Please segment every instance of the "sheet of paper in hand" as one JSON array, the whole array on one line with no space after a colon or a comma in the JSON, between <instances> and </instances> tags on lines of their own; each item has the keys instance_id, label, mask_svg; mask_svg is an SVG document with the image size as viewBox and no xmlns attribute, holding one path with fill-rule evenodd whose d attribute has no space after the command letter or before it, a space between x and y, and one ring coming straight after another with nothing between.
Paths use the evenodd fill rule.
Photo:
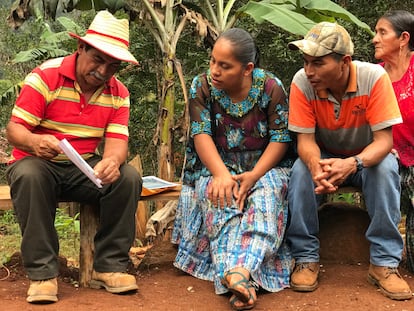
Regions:
<instances>
[{"instance_id":1,"label":"sheet of paper in hand","mask_svg":"<svg viewBox=\"0 0 414 311\"><path fill-rule=\"evenodd\" d=\"M101 180L94 175L94 173L93 169L81 156L66 139L64 139L60 141L59 146L63 151L68 158L91 180L98 188L102 188Z\"/></svg>"}]
</instances>

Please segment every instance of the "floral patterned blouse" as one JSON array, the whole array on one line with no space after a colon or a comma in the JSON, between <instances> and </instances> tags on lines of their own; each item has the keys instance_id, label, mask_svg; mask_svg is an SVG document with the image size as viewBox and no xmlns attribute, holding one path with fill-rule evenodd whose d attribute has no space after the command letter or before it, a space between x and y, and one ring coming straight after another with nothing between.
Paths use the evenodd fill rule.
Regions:
<instances>
[{"instance_id":1,"label":"floral patterned blouse","mask_svg":"<svg viewBox=\"0 0 414 311\"><path fill-rule=\"evenodd\" d=\"M190 103L189 107L191 132L186 152L186 161L183 179L183 183L192 185L200 176L210 176L211 174L201 162L194 148L193 137L198 134L207 134L212 136L221 158L231 173L236 174L251 170L257 162L269 142L276 142L291 143L292 139L287 128L288 114L288 102L286 93L280 80L271 73L257 67L252 74L252 86L246 99L238 103L233 103L224 91L216 88L212 85L209 71L194 77L190 91ZM286 156L278 165L286 167L291 166L293 161L292 152L288 152Z\"/></svg>"}]
</instances>

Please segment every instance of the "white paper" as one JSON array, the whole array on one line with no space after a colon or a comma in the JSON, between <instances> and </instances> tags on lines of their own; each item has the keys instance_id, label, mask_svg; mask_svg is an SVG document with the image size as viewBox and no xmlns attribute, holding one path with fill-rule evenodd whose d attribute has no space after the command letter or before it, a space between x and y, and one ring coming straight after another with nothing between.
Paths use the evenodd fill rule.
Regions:
<instances>
[{"instance_id":1,"label":"white paper","mask_svg":"<svg viewBox=\"0 0 414 311\"><path fill-rule=\"evenodd\" d=\"M90 179L98 188L102 188L101 180L94 175L94 173L93 169L80 155L66 139L64 139L60 141L59 146L63 151L68 158Z\"/></svg>"},{"instance_id":2,"label":"white paper","mask_svg":"<svg viewBox=\"0 0 414 311\"><path fill-rule=\"evenodd\" d=\"M150 190L154 189L167 188L179 186L179 184L173 183L159 178L155 176L146 176L142 178L143 182L143 187Z\"/></svg>"}]
</instances>

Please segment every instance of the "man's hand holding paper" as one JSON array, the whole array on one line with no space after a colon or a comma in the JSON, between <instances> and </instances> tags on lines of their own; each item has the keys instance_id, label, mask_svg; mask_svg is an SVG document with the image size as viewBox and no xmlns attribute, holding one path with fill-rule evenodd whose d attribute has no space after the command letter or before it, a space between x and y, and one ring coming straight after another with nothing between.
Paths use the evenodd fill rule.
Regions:
<instances>
[{"instance_id":1,"label":"man's hand holding paper","mask_svg":"<svg viewBox=\"0 0 414 311\"><path fill-rule=\"evenodd\" d=\"M94 172L95 176L101 180L102 184L108 184L112 183L118 179L120 177L119 164L115 159L111 158L104 158L99 162L98 162L94 168Z\"/></svg>"},{"instance_id":2,"label":"man's hand holding paper","mask_svg":"<svg viewBox=\"0 0 414 311\"><path fill-rule=\"evenodd\" d=\"M64 139L59 142L59 146L70 160L99 188L102 188L101 180L95 176L95 172L94 171L90 166L80 155L66 139Z\"/></svg>"}]
</instances>

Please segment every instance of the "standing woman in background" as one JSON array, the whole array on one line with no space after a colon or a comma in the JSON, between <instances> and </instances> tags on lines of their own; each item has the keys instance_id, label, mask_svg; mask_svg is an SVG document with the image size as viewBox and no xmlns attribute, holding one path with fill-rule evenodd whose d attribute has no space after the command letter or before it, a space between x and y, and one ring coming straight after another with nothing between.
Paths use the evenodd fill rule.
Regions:
<instances>
[{"instance_id":1,"label":"standing woman in background","mask_svg":"<svg viewBox=\"0 0 414 311\"><path fill-rule=\"evenodd\" d=\"M250 34L240 28L233 28L222 33L213 47L208 71L194 77L190 91L190 112L191 130L183 179L183 186L178 205L172 240L179 247L174 265L185 272L201 279L213 281L217 295L231 292L230 305L235 310L253 309L257 300L256 291L259 286L267 291L276 292L289 286L291 256L284 240L284 236L287 219L287 185L291 162L287 158L287 152L291 139L287 128L288 112L287 96L280 80L272 74L258 67L258 54L256 46Z\"/></svg>"},{"instance_id":2,"label":"standing woman in background","mask_svg":"<svg viewBox=\"0 0 414 311\"><path fill-rule=\"evenodd\" d=\"M402 10L396 10L388 12L378 19L375 29L376 34L373 40L375 51L375 58L383 61L381 64L387 72L392 82L393 86L398 102L403 120L402 124L394 125L392 129L393 133L394 149L399 159L402 190L401 210L406 216L406 236L407 266L410 271L414 273L414 56L414 15L409 12Z\"/></svg>"}]
</instances>

